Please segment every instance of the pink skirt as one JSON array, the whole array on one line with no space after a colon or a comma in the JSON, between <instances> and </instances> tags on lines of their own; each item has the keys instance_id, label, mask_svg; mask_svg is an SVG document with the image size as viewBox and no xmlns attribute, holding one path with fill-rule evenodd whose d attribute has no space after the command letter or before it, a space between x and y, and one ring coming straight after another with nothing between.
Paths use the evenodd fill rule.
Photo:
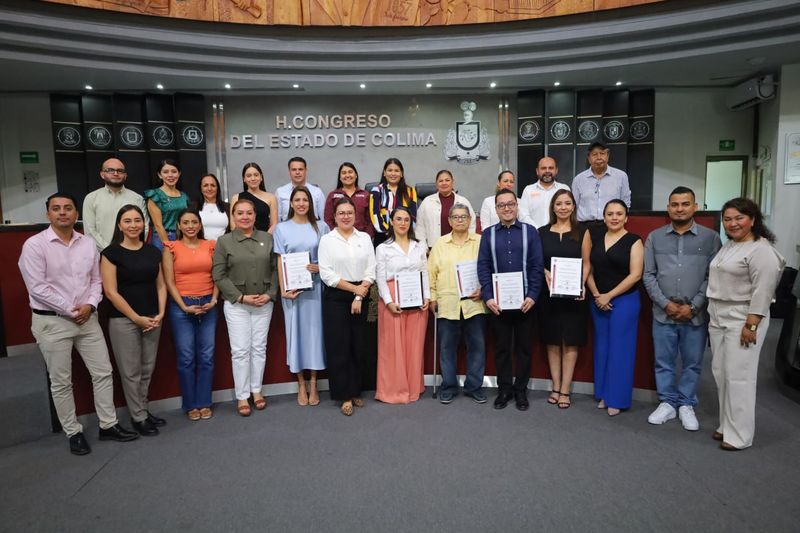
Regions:
<instances>
[{"instance_id":1,"label":"pink skirt","mask_svg":"<svg viewBox=\"0 0 800 533\"><path fill-rule=\"evenodd\" d=\"M428 311L406 309L399 315L393 314L381 299L378 305L378 349L376 399L389 404L405 404L418 400L424 391L424 348L428 317ZM394 281L389 281L389 288L393 290Z\"/></svg>"}]
</instances>

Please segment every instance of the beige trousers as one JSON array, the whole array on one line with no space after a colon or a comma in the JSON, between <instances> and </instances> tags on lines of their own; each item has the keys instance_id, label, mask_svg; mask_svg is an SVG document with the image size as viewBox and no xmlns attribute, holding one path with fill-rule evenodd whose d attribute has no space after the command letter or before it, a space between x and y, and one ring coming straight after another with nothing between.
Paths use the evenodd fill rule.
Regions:
<instances>
[{"instance_id":1,"label":"beige trousers","mask_svg":"<svg viewBox=\"0 0 800 533\"><path fill-rule=\"evenodd\" d=\"M32 314L32 332L46 363L51 383L51 392L58 417L64 431L68 437L83 431L81 424L77 421L72 386L72 352L73 346L77 349L92 378L95 409L101 428L106 429L118 424L113 399L113 387L112 368L103 334L97 318L97 314L93 313L85 324L79 326L70 319L54 316L47 316Z\"/></svg>"},{"instance_id":2,"label":"beige trousers","mask_svg":"<svg viewBox=\"0 0 800 533\"><path fill-rule=\"evenodd\" d=\"M709 335L712 353L712 372L718 388L719 406L719 424L717 431L723 434L724 441L740 449L752 446L754 436L757 375L759 357L769 325L769 316L764 317L758 327L756 344L746 348L740 345L741 332L746 320L749 304L709 299L710 322L709 327Z\"/></svg>"},{"instance_id":3,"label":"beige trousers","mask_svg":"<svg viewBox=\"0 0 800 533\"><path fill-rule=\"evenodd\" d=\"M134 422L140 422L146 419L148 414L148 391L156 360L161 330L161 327L145 332L131 320L125 317L109 318L109 336L120 377L123 391L131 418Z\"/></svg>"}]
</instances>

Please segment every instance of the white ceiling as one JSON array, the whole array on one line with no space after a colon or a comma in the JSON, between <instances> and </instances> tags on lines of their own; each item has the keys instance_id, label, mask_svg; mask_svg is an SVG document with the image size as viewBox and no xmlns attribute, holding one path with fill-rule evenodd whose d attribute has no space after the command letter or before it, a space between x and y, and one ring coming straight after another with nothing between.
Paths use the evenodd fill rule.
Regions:
<instances>
[{"instance_id":1,"label":"white ceiling","mask_svg":"<svg viewBox=\"0 0 800 533\"><path fill-rule=\"evenodd\" d=\"M621 80L626 87L730 86L752 75L778 71L781 65L800 61L800 0L774 0L711 2L674 0L610 14L570 17L521 23L419 29L271 28L179 21L34 2L8 2L0 7L0 91L82 91L87 83L97 91L153 91L159 82L169 91L252 94L256 93L351 94L363 91L375 94L416 94L424 92L508 92L536 88L551 88L556 80L563 87L609 87ZM230 82L230 92L222 87Z\"/></svg>"}]
</instances>

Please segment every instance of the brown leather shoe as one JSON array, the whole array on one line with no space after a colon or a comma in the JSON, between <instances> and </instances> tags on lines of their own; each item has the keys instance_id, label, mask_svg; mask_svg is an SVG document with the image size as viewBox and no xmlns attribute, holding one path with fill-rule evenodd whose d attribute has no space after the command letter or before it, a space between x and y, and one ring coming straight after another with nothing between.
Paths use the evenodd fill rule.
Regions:
<instances>
[{"instance_id":1,"label":"brown leather shoe","mask_svg":"<svg viewBox=\"0 0 800 533\"><path fill-rule=\"evenodd\" d=\"M712 439L718 441L723 441L723 434L717 431L714 431L712 435Z\"/></svg>"},{"instance_id":2,"label":"brown leather shoe","mask_svg":"<svg viewBox=\"0 0 800 533\"><path fill-rule=\"evenodd\" d=\"M726 451L740 451L740 449L730 444L723 441L723 442L720 443L720 448Z\"/></svg>"}]
</instances>

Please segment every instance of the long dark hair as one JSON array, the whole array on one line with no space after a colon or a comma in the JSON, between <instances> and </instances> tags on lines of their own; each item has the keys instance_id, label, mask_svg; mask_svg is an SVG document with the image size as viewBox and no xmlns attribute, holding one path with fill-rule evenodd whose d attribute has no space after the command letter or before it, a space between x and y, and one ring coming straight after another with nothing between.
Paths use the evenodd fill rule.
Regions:
<instances>
[{"instance_id":1,"label":"long dark hair","mask_svg":"<svg viewBox=\"0 0 800 533\"><path fill-rule=\"evenodd\" d=\"M550 202L549 213L549 224L552 226L558 221L554 211L556 200L561 196L568 195L573 203L573 210L569 218L570 228L568 235L571 240L578 242L580 239L580 231L577 219L577 208L576 201L572 192L568 189L559 189L554 195Z\"/></svg>"},{"instance_id":2,"label":"long dark hair","mask_svg":"<svg viewBox=\"0 0 800 533\"><path fill-rule=\"evenodd\" d=\"M773 244L777 241L774 234L764 223L762 214L758 205L753 201L747 198L739 197L727 201L722 207L721 212L724 217L724 212L728 209L732 208L753 219L753 225L751 229L756 241L763 237Z\"/></svg>"},{"instance_id":3,"label":"long dark hair","mask_svg":"<svg viewBox=\"0 0 800 533\"><path fill-rule=\"evenodd\" d=\"M177 218L176 231L176 240L181 240L183 236L180 227L180 221L183 216L187 214L193 215L197 217L201 227L197 235L198 239L205 240L202 218L198 210L195 207L191 206L182 210L179 214Z\"/></svg>"},{"instance_id":4,"label":"long dark hair","mask_svg":"<svg viewBox=\"0 0 800 533\"><path fill-rule=\"evenodd\" d=\"M380 184L387 188L388 188L388 182L384 174L389 165L394 164L398 166L401 171L401 178L397 187L399 193L401 197L402 203L410 203L410 198L407 185L406 185L404 169L402 164L398 158L388 158L384 164L382 174L381 172Z\"/></svg>"},{"instance_id":5,"label":"long dark hair","mask_svg":"<svg viewBox=\"0 0 800 533\"><path fill-rule=\"evenodd\" d=\"M416 241L418 241L415 235L414 230L413 221L413 217L410 211L407 207L403 206L398 206L391 212L390 217L390 221L392 221L394 217L399 211L406 212L411 219L411 223L409 227L408 234L409 239ZM393 224L389 223L388 236L386 242L393 242L395 239L395 234Z\"/></svg>"},{"instance_id":6,"label":"long dark hair","mask_svg":"<svg viewBox=\"0 0 800 533\"><path fill-rule=\"evenodd\" d=\"M140 207L132 204L126 204L120 208L117 214L115 222L114 230L111 241L112 244L120 244L124 239L124 235L120 229L119 226L122 216L129 211L136 211L142 219L143 224L145 220L144 215ZM140 241L144 242L144 225L139 237Z\"/></svg>"},{"instance_id":7,"label":"long dark hair","mask_svg":"<svg viewBox=\"0 0 800 533\"><path fill-rule=\"evenodd\" d=\"M315 232L319 235L319 230L314 209L313 199L311 194L307 187L303 186L297 186L291 192L289 200L289 208L287 216L287 220L291 220L295 214L294 210L292 206L292 201L296 194L300 192L304 193L307 197L309 203L309 207L307 215L308 220Z\"/></svg>"},{"instance_id":8,"label":"long dark hair","mask_svg":"<svg viewBox=\"0 0 800 533\"><path fill-rule=\"evenodd\" d=\"M156 169L156 176L154 179L154 187L159 187L163 183L160 183L160 173L163 168L168 165L176 168L180 174L182 173L181 168L177 161L170 159L164 159L159 162ZM182 190L181 182L180 178L176 183L176 187L178 190Z\"/></svg>"},{"instance_id":9,"label":"long dark hair","mask_svg":"<svg viewBox=\"0 0 800 533\"><path fill-rule=\"evenodd\" d=\"M248 187L244 180L245 173L249 168L253 168L257 170L261 176L261 181L259 185L259 190L266 191L264 180L264 174L261 168L257 163L253 162L249 162L244 165L242 170L243 192L247 192Z\"/></svg>"},{"instance_id":10,"label":"long dark hair","mask_svg":"<svg viewBox=\"0 0 800 533\"><path fill-rule=\"evenodd\" d=\"M355 173L356 177L354 185L358 190L358 172L354 164L350 162L343 162L340 166L337 173L337 183L336 188L339 189L343 188L343 185L341 181L340 174L341 176L341 171L344 167L348 167L352 169Z\"/></svg>"},{"instance_id":11,"label":"long dark hair","mask_svg":"<svg viewBox=\"0 0 800 533\"><path fill-rule=\"evenodd\" d=\"M215 204L219 210L219 211L228 215L227 203L223 201L221 195L221 189L219 181L217 177L212 173L207 173L202 176L200 181L198 185L199 193L199 200L198 205L201 206L205 203L205 198L202 192L202 181L207 177L211 177L214 181L217 188L217 192Z\"/></svg>"}]
</instances>

